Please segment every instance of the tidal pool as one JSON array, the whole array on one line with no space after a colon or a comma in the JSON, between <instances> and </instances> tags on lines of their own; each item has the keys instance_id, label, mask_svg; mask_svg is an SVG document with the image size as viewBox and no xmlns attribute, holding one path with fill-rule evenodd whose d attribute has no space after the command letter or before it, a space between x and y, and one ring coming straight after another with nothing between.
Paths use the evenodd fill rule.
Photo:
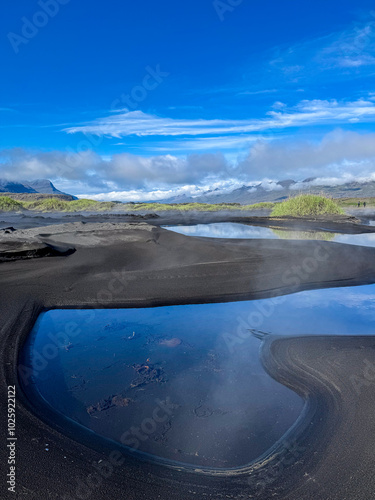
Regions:
<instances>
[{"instance_id":1,"label":"tidal pool","mask_svg":"<svg viewBox=\"0 0 375 500\"><path fill-rule=\"evenodd\" d=\"M283 229L278 229L256 226L250 226L239 223L212 223L207 224L168 226L163 226L163 228L182 234L189 236L202 237L240 239L286 239L291 240L296 239L301 240L322 240L355 245L375 247L375 233L355 234L346 234L331 232L322 229L318 231L298 231Z\"/></svg>"},{"instance_id":2,"label":"tidal pool","mask_svg":"<svg viewBox=\"0 0 375 500\"><path fill-rule=\"evenodd\" d=\"M113 310L54 310L42 313L20 355L21 376L27 366L32 369L32 383L24 389L61 414L102 436L120 443L133 452L141 452L160 458L192 465L219 468L237 467L250 463L271 448L296 421L305 405L299 396L274 380L265 372L259 358L260 338L267 334L282 335L373 335L375 315L375 285L308 291L275 298L243 302Z\"/></svg>"},{"instance_id":3,"label":"tidal pool","mask_svg":"<svg viewBox=\"0 0 375 500\"><path fill-rule=\"evenodd\" d=\"M270 228L254 226L250 226L238 223L226 223L213 223L205 224L169 226L162 226L163 228L182 234L189 236L209 237L216 238L251 239L256 238L275 239L279 238Z\"/></svg>"}]
</instances>

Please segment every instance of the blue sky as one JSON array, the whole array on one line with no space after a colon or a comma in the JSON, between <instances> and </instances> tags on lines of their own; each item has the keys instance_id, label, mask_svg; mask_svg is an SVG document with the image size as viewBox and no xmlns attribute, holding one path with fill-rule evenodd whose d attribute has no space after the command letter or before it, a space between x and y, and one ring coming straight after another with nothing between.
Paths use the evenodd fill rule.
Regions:
<instances>
[{"instance_id":1,"label":"blue sky","mask_svg":"<svg viewBox=\"0 0 375 500\"><path fill-rule=\"evenodd\" d=\"M351 1L239 0L191 0L187 2L139 0L135 2L83 0L19 0L9 4L0 21L0 54L4 75L0 82L0 176L15 180L49 178L60 188L73 194L108 199L159 199L174 193L198 193L209 188L229 189L244 184L262 182L272 188L270 181L293 178L319 177L331 183L375 177L375 6L368 0Z\"/></svg>"}]
</instances>

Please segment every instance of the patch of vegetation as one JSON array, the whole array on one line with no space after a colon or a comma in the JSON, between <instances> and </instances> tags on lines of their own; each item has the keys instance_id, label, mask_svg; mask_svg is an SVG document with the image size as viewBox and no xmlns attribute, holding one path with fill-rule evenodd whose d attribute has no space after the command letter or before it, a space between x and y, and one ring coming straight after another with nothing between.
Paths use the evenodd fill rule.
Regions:
<instances>
[{"instance_id":1,"label":"patch of vegetation","mask_svg":"<svg viewBox=\"0 0 375 500\"><path fill-rule=\"evenodd\" d=\"M93 211L93 212L111 210L119 205L112 202L99 202L94 200L82 199L70 201L66 201L55 198L48 198L50 199L39 200L31 202L24 202L23 207L30 210L45 212L70 212Z\"/></svg>"},{"instance_id":2,"label":"patch of vegetation","mask_svg":"<svg viewBox=\"0 0 375 500\"><path fill-rule=\"evenodd\" d=\"M328 232L324 231L300 231L284 230L271 228L274 233L281 239L293 240L319 240L330 241L335 238L335 233Z\"/></svg>"},{"instance_id":3,"label":"patch of vegetation","mask_svg":"<svg viewBox=\"0 0 375 500\"><path fill-rule=\"evenodd\" d=\"M70 202L55 198L50 198L46 199L27 202L22 203L25 209L39 211L43 212L66 211L68 206Z\"/></svg>"},{"instance_id":4,"label":"patch of vegetation","mask_svg":"<svg viewBox=\"0 0 375 500\"><path fill-rule=\"evenodd\" d=\"M332 215L339 215L344 214L344 211L340 208L336 202L331 199L322 196L306 194L302 194L284 201L276 205L271 214L272 217L289 216L312 216L329 214Z\"/></svg>"},{"instance_id":5,"label":"patch of vegetation","mask_svg":"<svg viewBox=\"0 0 375 500\"><path fill-rule=\"evenodd\" d=\"M151 203L133 203L103 202L87 199L83 199L68 201L57 198L48 198L31 201L17 201L7 197L0 197L7 200L2 202L5 208L0 208L0 210L6 210L8 211L24 209L41 212L85 212L83 211L98 212L115 210L118 212L146 212L148 213L166 211L182 211L186 212L191 211L212 212L228 210L250 211L264 209L271 209L277 204L266 202L249 205L242 205L238 203L222 203L218 204L198 203L179 203L173 204Z\"/></svg>"},{"instance_id":6,"label":"patch of vegetation","mask_svg":"<svg viewBox=\"0 0 375 500\"><path fill-rule=\"evenodd\" d=\"M23 209L23 204L9 197L5 196L0 196L0 211L18 211Z\"/></svg>"},{"instance_id":7,"label":"patch of vegetation","mask_svg":"<svg viewBox=\"0 0 375 500\"><path fill-rule=\"evenodd\" d=\"M116 202L96 202L96 205L93 207L89 209L92 211L107 211L112 210L116 208L119 208L119 204Z\"/></svg>"},{"instance_id":8,"label":"patch of vegetation","mask_svg":"<svg viewBox=\"0 0 375 500\"><path fill-rule=\"evenodd\" d=\"M173 210L184 211L209 211L232 210L239 210L243 211L247 210L268 209L272 209L276 203L266 202L249 205L242 205L238 203L222 203L218 204L200 203L177 203L173 204L151 203L129 203L124 205L128 211L169 211Z\"/></svg>"},{"instance_id":9,"label":"patch of vegetation","mask_svg":"<svg viewBox=\"0 0 375 500\"><path fill-rule=\"evenodd\" d=\"M88 211L93 209L91 208L95 206L99 203L97 201L88 199L77 199L79 200L74 200L69 202L67 208L71 211Z\"/></svg>"},{"instance_id":10,"label":"patch of vegetation","mask_svg":"<svg viewBox=\"0 0 375 500\"><path fill-rule=\"evenodd\" d=\"M85 199L80 199L78 200L74 200L67 203L66 211L72 212L85 211L94 211L92 212L101 211L107 211L112 209L118 206L118 204L114 202L100 202L95 200Z\"/></svg>"}]
</instances>

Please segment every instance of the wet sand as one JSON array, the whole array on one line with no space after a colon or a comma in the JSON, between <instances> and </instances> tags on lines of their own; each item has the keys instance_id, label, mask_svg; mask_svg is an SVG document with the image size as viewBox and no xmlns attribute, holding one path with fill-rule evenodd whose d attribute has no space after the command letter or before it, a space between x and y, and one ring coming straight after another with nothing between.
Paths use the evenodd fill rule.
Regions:
<instances>
[{"instance_id":1,"label":"wet sand","mask_svg":"<svg viewBox=\"0 0 375 500\"><path fill-rule=\"evenodd\" d=\"M273 377L294 390L308 401L307 410L287 436L265 457L253 464L233 470L188 470L181 467L166 467L126 455L105 470L103 466L115 448L88 433L78 432L75 426L27 399L16 376L18 353L40 312L52 308L110 308L231 301L266 297L300 290L371 283L375 282L375 249L318 241L252 240L215 240L183 236L130 218L127 222L107 220L101 225L79 222L63 227L49 227L17 235L19 230L1 235L0 252L9 256L9 245L15 240L25 245L44 245L54 249L53 255L23 258L0 263L1 359L1 408L5 416L7 385L15 385L17 390L17 489L19 498L89 498L167 499L222 498L355 499L371 498L374 487L373 414L375 387L371 367L375 360L375 340L371 337L304 337L267 339L263 349L263 363ZM333 224L344 232L358 231L361 227L352 221L320 221L321 225ZM304 229L312 222L292 221ZM6 449L1 447L1 461L6 461ZM161 217L157 225L166 224ZM100 466L106 479L99 475ZM23 227L32 227L29 220Z\"/></svg>"}]
</instances>

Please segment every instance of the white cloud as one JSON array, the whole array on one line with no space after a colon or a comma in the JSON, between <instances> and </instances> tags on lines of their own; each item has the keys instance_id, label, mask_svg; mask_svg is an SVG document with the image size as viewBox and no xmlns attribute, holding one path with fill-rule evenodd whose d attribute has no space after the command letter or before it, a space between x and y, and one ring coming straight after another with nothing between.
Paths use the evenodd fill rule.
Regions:
<instances>
[{"instance_id":1,"label":"white cloud","mask_svg":"<svg viewBox=\"0 0 375 500\"><path fill-rule=\"evenodd\" d=\"M343 178L346 174L366 176L375 170L375 134L361 134L336 130L324 136L320 142L300 141L289 141L268 142L260 141L254 144L246 158L239 162L238 170L244 175L253 176L261 172L271 178L282 179L293 177L301 178L308 177L330 177Z\"/></svg>"},{"instance_id":2,"label":"white cloud","mask_svg":"<svg viewBox=\"0 0 375 500\"><path fill-rule=\"evenodd\" d=\"M314 38L289 46L275 48L273 56L268 64L267 85L269 84L270 78L269 70L274 78L278 78L279 84L287 82L294 83L304 81L308 84L327 81L338 82L344 79L351 79L353 75L364 74L371 75L375 64L375 12L371 12L366 21L354 23L345 30Z\"/></svg>"},{"instance_id":3,"label":"white cloud","mask_svg":"<svg viewBox=\"0 0 375 500\"><path fill-rule=\"evenodd\" d=\"M330 45L324 47L318 55L318 59L328 65L345 68L357 68L364 66L375 65L375 22L373 21L361 26L355 26L350 30L345 31L338 35L337 39L333 41Z\"/></svg>"},{"instance_id":4,"label":"white cloud","mask_svg":"<svg viewBox=\"0 0 375 500\"><path fill-rule=\"evenodd\" d=\"M161 146L158 144L150 144L143 149L159 152L182 152L191 150L192 151L204 151L217 150L215 151L232 150L249 149L252 143L259 140L263 140L265 141L273 139L273 138L257 134L245 135L239 135L208 137L200 137L192 139L168 141Z\"/></svg>"},{"instance_id":5,"label":"white cloud","mask_svg":"<svg viewBox=\"0 0 375 500\"><path fill-rule=\"evenodd\" d=\"M126 112L98 119L90 123L65 129L70 134L79 132L103 136L109 136L118 138L128 136L168 136L172 137L183 136L220 136L232 134L249 134L280 129L327 124L344 124L355 120L359 122L370 122L375 120L375 103L370 100L361 99L353 102L330 100L304 100L295 106L290 108L284 107L278 111L272 110L267 113L268 116L262 119L232 120L179 119L163 118L138 111Z\"/></svg>"},{"instance_id":6,"label":"white cloud","mask_svg":"<svg viewBox=\"0 0 375 500\"><path fill-rule=\"evenodd\" d=\"M298 181L308 177L318 177L309 184L296 184L295 189L325 184L330 185L338 185L353 181L375 180L375 133L359 134L338 129L327 134L319 141L314 142L297 139L259 140L250 144L246 156L229 159L220 153L212 154L198 154L181 157L166 155L146 157L126 153L103 157L91 151L75 155L59 151L45 152L36 152L19 149L0 151L0 177L12 180L34 180L40 178L49 178L66 192L91 194L102 193L98 195L103 199L104 193L111 193L107 199L123 199L140 191L139 199L148 199L167 198L168 194L189 191L189 195L211 189L234 189L244 184L254 186L261 183L262 188L269 191L282 189L275 181L291 178ZM319 101L300 105L308 112L328 108ZM345 112L349 112L349 105Z\"/></svg>"},{"instance_id":7,"label":"white cloud","mask_svg":"<svg viewBox=\"0 0 375 500\"><path fill-rule=\"evenodd\" d=\"M249 90L245 90L238 93L238 95L257 95L268 94L277 93L278 91L278 89L263 89L259 90L255 90L253 91Z\"/></svg>"},{"instance_id":8,"label":"white cloud","mask_svg":"<svg viewBox=\"0 0 375 500\"><path fill-rule=\"evenodd\" d=\"M265 191L269 192L270 191L276 191L284 189L278 183L277 185L277 181L269 179L265 179L260 183L260 187L262 187Z\"/></svg>"},{"instance_id":9,"label":"white cloud","mask_svg":"<svg viewBox=\"0 0 375 500\"><path fill-rule=\"evenodd\" d=\"M142 191L138 190L120 191L113 191L106 193L101 193L93 195L91 194L78 194L77 198L88 198L100 201L111 201L134 202L157 201L169 198L173 196L179 196L185 194L189 196L192 194L198 194L202 191L197 192L196 186L183 186L185 187L173 189Z\"/></svg>"},{"instance_id":10,"label":"white cloud","mask_svg":"<svg viewBox=\"0 0 375 500\"><path fill-rule=\"evenodd\" d=\"M189 185L179 186L172 189L146 189L142 191L138 190L114 191L107 193L101 193L93 195L85 194L76 195L80 198L89 198L101 201L120 201L127 202L131 201L135 202L150 201L158 201L177 196L197 197L208 191L214 191L214 194L220 194L230 192L234 189L241 187L243 184L234 179L227 179L229 180L215 182L199 186L195 185Z\"/></svg>"},{"instance_id":11,"label":"white cloud","mask_svg":"<svg viewBox=\"0 0 375 500\"><path fill-rule=\"evenodd\" d=\"M170 155L147 157L138 156L126 153L118 154L104 158L91 151L75 155L58 151L50 152L34 152L21 149L14 149L0 152L0 177L12 180L33 180L41 178L48 178L52 180L61 179L69 181L73 187L77 182L98 190L107 191L124 187L131 189L142 189L149 186L196 184L203 183L207 178L216 179L228 177L229 164L222 153L210 154L200 154L190 155L185 158L180 158Z\"/></svg>"},{"instance_id":12,"label":"white cloud","mask_svg":"<svg viewBox=\"0 0 375 500\"><path fill-rule=\"evenodd\" d=\"M369 172L367 175L359 176L353 173L345 173L340 177L317 177L312 180L308 182L298 182L289 188L293 191L307 190L312 187L317 187L328 186L330 187L341 186L348 183L354 183L362 184L375 181L375 172ZM375 169L375 161L373 167Z\"/></svg>"},{"instance_id":13,"label":"white cloud","mask_svg":"<svg viewBox=\"0 0 375 500\"><path fill-rule=\"evenodd\" d=\"M90 151L82 153L72 154L67 152L59 151L46 152L27 150L20 148L0 151L0 176L10 180L33 180L41 178L63 178L72 181L80 181L86 178L91 180L93 184L99 180L89 173L100 167L103 162L102 158L94 152ZM98 186L102 183L98 181Z\"/></svg>"}]
</instances>

